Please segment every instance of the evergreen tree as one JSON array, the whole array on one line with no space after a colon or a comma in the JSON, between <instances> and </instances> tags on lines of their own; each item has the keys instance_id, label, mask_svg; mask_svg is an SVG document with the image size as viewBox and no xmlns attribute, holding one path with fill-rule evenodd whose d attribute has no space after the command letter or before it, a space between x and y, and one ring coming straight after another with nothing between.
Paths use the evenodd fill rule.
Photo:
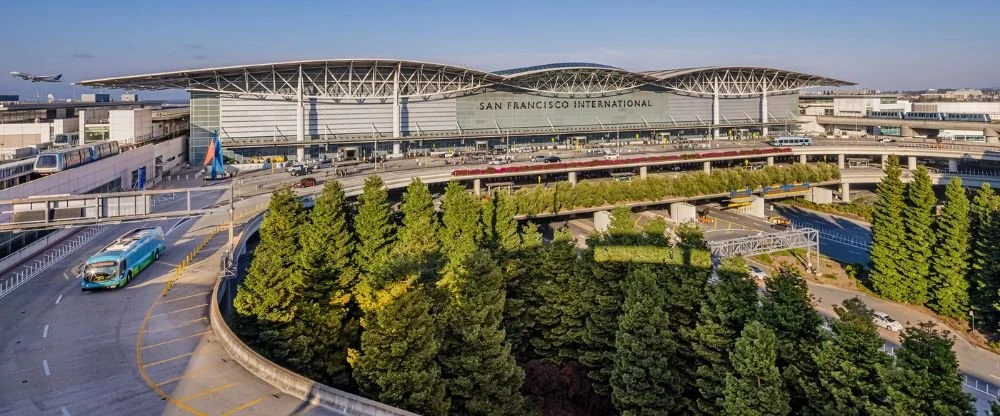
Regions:
<instances>
[{"instance_id":1,"label":"evergreen tree","mask_svg":"<svg viewBox=\"0 0 1000 416\"><path fill-rule=\"evenodd\" d=\"M653 239L654 241L658 240L662 240L666 238L667 224L665 220L661 217L657 217L647 223L643 230L644 234L649 238Z\"/></svg>"},{"instance_id":2,"label":"evergreen tree","mask_svg":"<svg viewBox=\"0 0 1000 416\"><path fill-rule=\"evenodd\" d=\"M730 356L734 371L726 377L724 400L725 414L746 416L759 415L785 415L791 412L788 393L784 389L779 371L775 364L777 354L775 333L761 323L755 321L748 324L741 333Z\"/></svg>"},{"instance_id":3,"label":"evergreen tree","mask_svg":"<svg viewBox=\"0 0 1000 416\"><path fill-rule=\"evenodd\" d=\"M589 369L588 376L593 382L594 389L598 394L610 396L611 392L610 377L615 364L616 350L616 335L619 329L619 317L624 300L622 285L625 279L630 273L630 263L625 262L607 261L599 262L594 260L594 250L603 246L617 246L632 243L631 239L637 236L632 229L621 229L609 226L609 234L592 235L588 240L589 249L583 253L577 275L580 284L585 285L591 301L581 305L582 309L578 309L586 318L579 361ZM618 212L619 218L623 215L631 215ZM631 227L631 218L626 223ZM617 226L624 228L624 223Z\"/></svg>"},{"instance_id":4,"label":"evergreen tree","mask_svg":"<svg viewBox=\"0 0 1000 416\"><path fill-rule=\"evenodd\" d=\"M354 344L359 336L356 307L352 294L355 284L356 272L350 262L354 245L347 221L344 193L339 182L327 181L312 210L309 225L303 228L300 235L301 247L296 263L303 289L298 305L298 317L285 331L288 363L301 374L340 388L349 388L351 379L346 359L348 348Z\"/></svg>"},{"instance_id":5,"label":"evergreen tree","mask_svg":"<svg viewBox=\"0 0 1000 416\"><path fill-rule=\"evenodd\" d=\"M586 327L586 321L593 296L590 288L585 285L579 276L582 270L586 270L585 266L577 267L579 261L572 235L567 230L560 230L555 235L552 243L546 246L538 280L537 297L541 301L531 314L534 319L535 330L528 340L534 355L561 364L569 360L579 359L581 346Z\"/></svg>"},{"instance_id":6,"label":"evergreen tree","mask_svg":"<svg viewBox=\"0 0 1000 416\"><path fill-rule=\"evenodd\" d=\"M234 306L242 321L252 327L257 327L249 331L272 331L278 329L278 325L292 321L295 316L295 307L302 284L300 277L295 271L295 260L299 251L298 234L304 221L303 205L288 187L274 192L269 203L269 210L259 231L260 242L251 261L248 273L238 291L234 301ZM245 334L252 337L256 334Z\"/></svg>"},{"instance_id":7,"label":"evergreen tree","mask_svg":"<svg viewBox=\"0 0 1000 416\"><path fill-rule=\"evenodd\" d=\"M616 338L616 354L610 381L615 405L622 415L654 415L665 414L674 409L674 397L682 393L677 390L676 374L670 366L671 357L677 347L668 328L665 296L657 285L655 274L647 268L639 268L630 273L625 284L625 300L619 320L619 326Z\"/></svg>"},{"instance_id":8,"label":"evergreen tree","mask_svg":"<svg viewBox=\"0 0 1000 416\"><path fill-rule=\"evenodd\" d=\"M972 243L973 248L970 285L970 298L981 327L990 332L997 330L997 324L1000 320L1000 312L995 307L1000 299L1000 254L995 248L994 243L1000 240L1000 218L996 215L1000 205L1000 199L991 188L988 183L984 183L979 189L974 197L971 209L974 229Z\"/></svg>"},{"instance_id":9,"label":"evergreen tree","mask_svg":"<svg viewBox=\"0 0 1000 416\"><path fill-rule=\"evenodd\" d=\"M450 182L446 189L442 206L443 212L442 216L441 243L443 251L448 263L447 268L453 271L455 267L459 267L476 251L481 240L480 214L477 200L460 184L456 182ZM448 279L447 275L443 278Z\"/></svg>"},{"instance_id":10,"label":"evergreen tree","mask_svg":"<svg viewBox=\"0 0 1000 416\"><path fill-rule=\"evenodd\" d=\"M355 233L358 244L354 262L363 274L370 277L388 264L390 251L395 232L395 225L392 220L387 190L384 183L378 175L370 175L365 180L363 191L358 198L358 208L354 220Z\"/></svg>"},{"instance_id":11,"label":"evergreen tree","mask_svg":"<svg viewBox=\"0 0 1000 416\"><path fill-rule=\"evenodd\" d=\"M517 214L516 204L511 196L499 193L492 199L497 200L493 225L493 238L501 251L507 253L515 252L521 246L521 240L518 231L518 223L514 216Z\"/></svg>"},{"instance_id":12,"label":"evergreen tree","mask_svg":"<svg viewBox=\"0 0 1000 416\"><path fill-rule=\"evenodd\" d=\"M687 223L683 223L676 227L675 232L679 240L678 245L682 247L693 249L707 249L708 247L703 234L697 224Z\"/></svg>"},{"instance_id":13,"label":"evergreen tree","mask_svg":"<svg viewBox=\"0 0 1000 416\"><path fill-rule=\"evenodd\" d=\"M917 415L917 414L936 415L972 416L977 413L973 397L963 391L962 378L959 372L957 359L952 348L954 342L945 331L934 330L934 323L926 322L916 327L909 327L901 333L901 348L896 350L895 357L896 367L890 393L896 414Z\"/></svg>"},{"instance_id":14,"label":"evergreen tree","mask_svg":"<svg viewBox=\"0 0 1000 416\"><path fill-rule=\"evenodd\" d=\"M632 212L630 208L622 206L612 208L610 222L608 225L608 233L612 235L628 235L635 234L636 230L635 222L632 218Z\"/></svg>"},{"instance_id":15,"label":"evergreen tree","mask_svg":"<svg viewBox=\"0 0 1000 416\"><path fill-rule=\"evenodd\" d=\"M403 196L401 207L402 215L402 225L397 234L398 239L393 246L394 257L409 256L422 262L429 261L438 253L440 245L438 236L440 224L433 203L433 197L428 188L418 177L414 177Z\"/></svg>"},{"instance_id":16,"label":"evergreen tree","mask_svg":"<svg viewBox=\"0 0 1000 416\"><path fill-rule=\"evenodd\" d=\"M910 303L921 305L925 304L929 300L931 265L933 250L936 244L936 237L934 233L934 212L937 202L932 186L928 171L924 166L920 166L913 175L913 179L906 187L906 205L903 211L904 215L903 220L906 229L905 248L906 257L905 267L900 267L900 272L903 277L902 282L904 286L903 299ZM903 266L904 262L898 265Z\"/></svg>"},{"instance_id":17,"label":"evergreen tree","mask_svg":"<svg viewBox=\"0 0 1000 416\"><path fill-rule=\"evenodd\" d=\"M906 260L906 248L903 240L904 230L903 218L904 208L903 194L904 190L898 158L894 155L889 155L885 170L886 176L878 185L876 191L876 201L872 211L872 237L870 277L874 290L884 297L896 302L902 302L907 299L905 278L902 273L903 265Z\"/></svg>"},{"instance_id":18,"label":"evergreen tree","mask_svg":"<svg viewBox=\"0 0 1000 416\"><path fill-rule=\"evenodd\" d=\"M449 413L450 404L437 359L441 345L441 339L435 319L430 313L431 301L417 282L419 272L414 271L400 281L391 282L361 303L365 313L361 338L361 352L352 351L350 356L355 378L364 394L386 404L403 408L420 414L431 415L445 415Z\"/></svg>"},{"instance_id":19,"label":"evergreen tree","mask_svg":"<svg viewBox=\"0 0 1000 416\"><path fill-rule=\"evenodd\" d=\"M724 260L717 272L719 279L708 287L700 309L696 331L696 341L693 346L697 359L697 381L698 395L695 408L690 410L696 414L711 416L722 414L726 376L733 371L729 355L737 339L747 323L756 318L758 300L757 287L748 274L745 262L740 258Z\"/></svg>"},{"instance_id":20,"label":"evergreen tree","mask_svg":"<svg viewBox=\"0 0 1000 416\"><path fill-rule=\"evenodd\" d=\"M819 388L810 392L809 406L811 413L826 416L891 415L887 397L888 393L887 382L883 375L887 373L891 365L890 357L882 352L883 343L872 320L872 312L857 297L844 301L843 306L833 306L839 318L831 323L834 336L824 341L815 355Z\"/></svg>"},{"instance_id":21,"label":"evergreen tree","mask_svg":"<svg viewBox=\"0 0 1000 416\"><path fill-rule=\"evenodd\" d=\"M932 282L933 300L930 305L937 313L957 319L964 319L969 309L969 300L967 275L969 268L970 247L969 220L970 211L969 202L962 184L961 178L956 176L952 178L945 192L946 202L936 227L938 247L932 260Z\"/></svg>"},{"instance_id":22,"label":"evergreen tree","mask_svg":"<svg viewBox=\"0 0 1000 416\"><path fill-rule=\"evenodd\" d=\"M816 312L811 303L806 282L795 269L788 267L781 267L767 283L760 309L760 320L777 334L778 366L786 382L791 399L792 408L797 410L806 406L808 390L815 387L815 364L812 358L821 341L820 328L822 319Z\"/></svg>"},{"instance_id":23,"label":"evergreen tree","mask_svg":"<svg viewBox=\"0 0 1000 416\"><path fill-rule=\"evenodd\" d=\"M536 357L530 347L530 340L539 336L537 313L541 305L545 303L540 292L544 277L543 265L546 249L537 226L532 223L526 223L522 229L520 249L512 253L512 266L507 272L507 301L505 305L504 325L508 340L516 357L523 363Z\"/></svg>"},{"instance_id":24,"label":"evergreen tree","mask_svg":"<svg viewBox=\"0 0 1000 416\"><path fill-rule=\"evenodd\" d=\"M524 379L524 373L514 360L502 326L502 317L505 299L504 279L499 269L486 251L480 250L470 255L461 271L456 272L443 314L446 323L444 340L439 358L448 393L452 401L453 413L463 415L522 415L526 409L526 403L519 391Z\"/></svg>"}]
</instances>

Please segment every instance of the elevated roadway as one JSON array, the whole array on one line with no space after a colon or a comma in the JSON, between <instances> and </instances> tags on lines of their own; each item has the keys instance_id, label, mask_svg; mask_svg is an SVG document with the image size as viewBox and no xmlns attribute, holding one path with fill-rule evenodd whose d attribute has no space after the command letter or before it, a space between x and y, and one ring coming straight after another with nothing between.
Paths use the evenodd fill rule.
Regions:
<instances>
[{"instance_id":1,"label":"elevated roadway","mask_svg":"<svg viewBox=\"0 0 1000 416\"><path fill-rule=\"evenodd\" d=\"M988 142L996 143L1000 129L1000 123L956 121L889 119L855 117L815 116L817 124L831 126L855 126L878 127L899 127L904 130L911 129L934 130L976 130L983 131ZM903 134L903 136L913 137L911 135Z\"/></svg>"}]
</instances>

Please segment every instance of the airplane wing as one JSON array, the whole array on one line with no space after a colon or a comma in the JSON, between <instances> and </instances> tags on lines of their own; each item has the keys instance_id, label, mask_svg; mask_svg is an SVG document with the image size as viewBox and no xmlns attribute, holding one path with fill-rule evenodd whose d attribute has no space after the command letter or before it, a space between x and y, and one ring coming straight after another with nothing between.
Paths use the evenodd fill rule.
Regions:
<instances>
[{"instance_id":1,"label":"airplane wing","mask_svg":"<svg viewBox=\"0 0 1000 416\"><path fill-rule=\"evenodd\" d=\"M57 74L59 75L51 76L46 76L39 77L37 78L41 81L48 82L61 82L60 80L62 76L62 74Z\"/></svg>"}]
</instances>

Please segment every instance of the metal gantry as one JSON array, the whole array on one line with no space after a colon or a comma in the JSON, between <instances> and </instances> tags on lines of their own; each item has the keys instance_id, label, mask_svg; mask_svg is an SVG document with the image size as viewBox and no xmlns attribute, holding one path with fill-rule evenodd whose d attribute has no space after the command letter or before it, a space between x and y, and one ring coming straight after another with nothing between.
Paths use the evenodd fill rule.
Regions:
<instances>
[{"instance_id":1,"label":"metal gantry","mask_svg":"<svg viewBox=\"0 0 1000 416\"><path fill-rule=\"evenodd\" d=\"M749 256L799 248L804 248L808 251L806 257L810 270L814 264L819 267L819 234L817 230L810 228L798 228L779 232L743 237L727 240L709 242L709 248L713 257L724 258L739 256ZM815 257L815 263L812 262Z\"/></svg>"}]
</instances>

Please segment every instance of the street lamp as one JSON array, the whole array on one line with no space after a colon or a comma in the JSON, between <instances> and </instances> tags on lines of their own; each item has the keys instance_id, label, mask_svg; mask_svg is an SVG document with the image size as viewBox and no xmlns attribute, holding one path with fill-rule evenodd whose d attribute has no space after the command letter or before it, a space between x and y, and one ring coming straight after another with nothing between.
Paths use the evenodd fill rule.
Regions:
<instances>
[{"instance_id":1,"label":"street lamp","mask_svg":"<svg viewBox=\"0 0 1000 416\"><path fill-rule=\"evenodd\" d=\"M972 331L975 332L975 317L974 312L973 310L969 310L969 316L971 317L972 327Z\"/></svg>"}]
</instances>

